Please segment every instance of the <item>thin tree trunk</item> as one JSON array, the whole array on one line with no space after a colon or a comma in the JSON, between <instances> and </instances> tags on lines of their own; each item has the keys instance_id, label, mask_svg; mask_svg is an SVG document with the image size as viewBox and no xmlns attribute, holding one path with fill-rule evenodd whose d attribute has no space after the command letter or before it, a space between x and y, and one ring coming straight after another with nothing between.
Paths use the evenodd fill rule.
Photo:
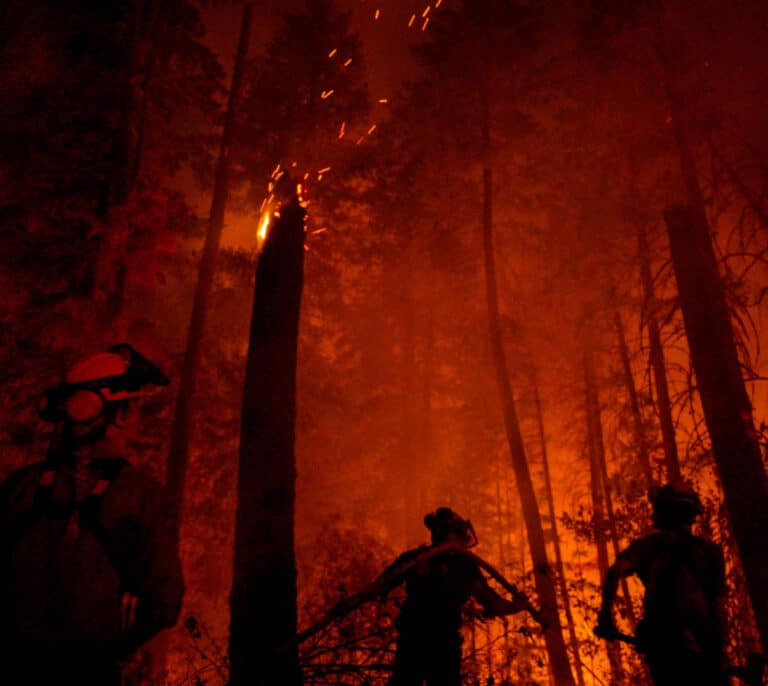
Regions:
<instances>
[{"instance_id":1,"label":"thin tree trunk","mask_svg":"<svg viewBox=\"0 0 768 686\"><path fill-rule=\"evenodd\" d=\"M590 483L593 512L593 521L598 567L601 585L604 584L609 565L606 535L606 524L603 499L605 488L601 466L602 430L594 367L590 352L585 350L583 360L585 384L585 400L590 470ZM606 646L613 683L617 684L623 682L623 672L620 649L615 642L608 642Z\"/></svg>"},{"instance_id":2,"label":"thin tree trunk","mask_svg":"<svg viewBox=\"0 0 768 686\"><path fill-rule=\"evenodd\" d=\"M244 8L239 42L223 132L207 232L201 259L180 379L178 399L173 423L170 448L166 474L166 481L178 521L182 507L188 460L192 418L192 407L196 386L209 299L212 288L228 196L231 161L231 147L242 86L251 28L252 5L248 4Z\"/></svg>"},{"instance_id":3,"label":"thin tree trunk","mask_svg":"<svg viewBox=\"0 0 768 686\"><path fill-rule=\"evenodd\" d=\"M544 427L543 414L539 392L536 371L532 369L534 399L537 421L549 516L551 521L556 567L560 589L560 593L564 608L569 636L569 641L578 684L584 686L584 679L579 649L579 643L575 627L566 580L562 556L550 473L546 436Z\"/></svg>"},{"instance_id":4,"label":"thin tree trunk","mask_svg":"<svg viewBox=\"0 0 768 686\"><path fill-rule=\"evenodd\" d=\"M637 391L633 374L622 321L619 312L615 312L615 325L619 342L620 355L633 419L633 430L639 463L645 480L645 485L648 490L654 485L654 481L647 442L645 436Z\"/></svg>"},{"instance_id":5,"label":"thin tree trunk","mask_svg":"<svg viewBox=\"0 0 768 686\"><path fill-rule=\"evenodd\" d=\"M528 541L533 564L534 580L540 604L548 609L552 623L545 633L545 638L551 672L558 686L573 686L574 682L562 633L559 617L556 590L547 555L542 523L523 443L503 345L500 322L495 262L493 252L492 196L492 171L486 164L483 170L483 239L487 302L491 343L508 442L528 536Z\"/></svg>"},{"instance_id":6,"label":"thin tree trunk","mask_svg":"<svg viewBox=\"0 0 768 686\"><path fill-rule=\"evenodd\" d=\"M768 480L752 417L752 407L742 376L730 314L719 272L703 208L674 206L665 212L672 257L691 357L713 451L763 646L768 646L768 489Z\"/></svg>"},{"instance_id":7,"label":"thin tree trunk","mask_svg":"<svg viewBox=\"0 0 768 686\"><path fill-rule=\"evenodd\" d=\"M288 206L282 208L280 218L270 230L258 263L243 400L237 502L229 652L230 668L229 686L300 686L302 679L295 641L297 617L296 568L294 547L296 366L304 255L304 211L295 198Z\"/></svg>"},{"instance_id":8,"label":"thin tree trunk","mask_svg":"<svg viewBox=\"0 0 768 686\"><path fill-rule=\"evenodd\" d=\"M662 435L667 479L672 480L680 477L680 467L666 371L666 364L657 316L649 247L645 230L639 220L636 225L641 274L646 308L646 322L649 336L650 358L653 371L657 405Z\"/></svg>"}]
</instances>

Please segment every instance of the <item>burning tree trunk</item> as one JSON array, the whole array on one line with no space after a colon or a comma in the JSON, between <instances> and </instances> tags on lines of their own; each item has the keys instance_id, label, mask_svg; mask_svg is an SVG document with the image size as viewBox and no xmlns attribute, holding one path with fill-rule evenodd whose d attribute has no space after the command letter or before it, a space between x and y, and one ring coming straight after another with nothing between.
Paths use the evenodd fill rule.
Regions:
<instances>
[{"instance_id":1,"label":"burning tree trunk","mask_svg":"<svg viewBox=\"0 0 768 686\"><path fill-rule=\"evenodd\" d=\"M539 437L540 442L549 516L551 521L556 567L560 589L560 593L565 613L569 636L569 640L578 684L584 686L584 680L578 640L575 627L565 575L556 516L549 466L546 438L543 419L543 415L535 370L533 370L533 390Z\"/></svg>"},{"instance_id":2,"label":"burning tree trunk","mask_svg":"<svg viewBox=\"0 0 768 686\"><path fill-rule=\"evenodd\" d=\"M225 210L228 198L231 160L231 149L237 109L241 93L251 27L251 5L246 5L243 14L241 30L217 168L208 228L200 264L179 387L179 393L172 431L170 450L166 474L166 482L178 516L181 511L189 451L192 405L196 384L208 305L220 243Z\"/></svg>"},{"instance_id":3,"label":"burning tree trunk","mask_svg":"<svg viewBox=\"0 0 768 686\"><path fill-rule=\"evenodd\" d=\"M599 401L596 385L594 368L590 353L585 351L583 360L585 383L585 401L590 471L590 482L593 516L593 523L600 583L604 584L609 564L606 535L606 523L603 505L604 484L601 466L602 436ZM608 642L607 649L613 684L622 683L623 673L619 646L614 642Z\"/></svg>"},{"instance_id":4,"label":"burning tree trunk","mask_svg":"<svg viewBox=\"0 0 768 686\"><path fill-rule=\"evenodd\" d=\"M641 272L641 277L646 305L646 321L649 337L650 356L653 372L664 451L666 472L668 480L680 478L680 467L666 371L666 367L660 330L657 317L649 247L643 226L637 222L637 235Z\"/></svg>"},{"instance_id":5,"label":"burning tree trunk","mask_svg":"<svg viewBox=\"0 0 768 686\"><path fill-rule=\"evenodd\" d=\"M768 538L768 480L752 417L752 406L744 384L730 315L715 256L703 207L674 206L665 212L672 257L691 357L716 463L763 645L768 647L768 547L764 544Z\"/></svg>"},{"instance_id":6,"label":"burning tree trunk","mask_svg":"<svg viewBox=\"0 0 768 686\"><path fill-rule=\"evenodd\" d=\"M294 454L297 344L303 275L304 210L295 199L282 209L280 218L270 230L258 263L243 400L230 630L230 686L272 685L299 686L302 681L295 638L297 621L296 572L294 545L295 458Z\"/></svg>"},{"instance_id":7,"label":"burning tree trunk","mask_svg":"<svg viewBox=\"0 0 768 686\"><path fill-rule=\"evenodd\" d=\"M639 463L645 480L645 485L649 490L654 484L648 446L645 436L636 386L631 367L630 359L622 322L620 314L615 312L615 325L619 342L619 348L633 420L633 430Z\"/></svg>"},{"instance_id":8,"label":"burning tree trunk","mask_svg":"<svg viewBox=\"0 0 768 686\"><path fill-rule=\"evenodd\" d=\"M523 443L503 345L500 322L497 286L493 248L492 199L492 173L490 167L486 165L483 170L483 239L487 302L491 343L508 442L525 522L533 565L534 579L540 603L548 609L552 623L545 633L545 639L552 676L557 686L573 686L574 682L560 625L555 585L548 560L542 523Z\"/></svg>"}]
</instances>

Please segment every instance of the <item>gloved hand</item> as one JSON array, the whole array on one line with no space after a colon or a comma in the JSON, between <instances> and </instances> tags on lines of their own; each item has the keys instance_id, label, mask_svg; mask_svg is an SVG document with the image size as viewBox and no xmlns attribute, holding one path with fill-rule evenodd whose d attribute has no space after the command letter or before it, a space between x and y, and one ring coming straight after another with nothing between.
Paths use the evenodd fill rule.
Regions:
<instances>
[{"instance_id":1,"label":"gloved hand","mask_svg":"<svg viewBox=\"0 0 768 686\"><path fill-rule=\"evenodd\" d=\"M615 623L612 613L607 608L601 608L598 614L598 620L597 625L594 629L594 634L597 636L606 640L615 640L619 637L621 633Z\"/></svg>"}]
</instances>

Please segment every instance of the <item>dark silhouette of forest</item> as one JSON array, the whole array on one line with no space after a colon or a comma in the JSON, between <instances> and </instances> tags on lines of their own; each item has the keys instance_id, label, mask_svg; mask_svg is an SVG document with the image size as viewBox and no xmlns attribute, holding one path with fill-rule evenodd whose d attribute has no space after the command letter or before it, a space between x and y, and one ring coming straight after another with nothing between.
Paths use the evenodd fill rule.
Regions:
<instances>
[{"instance_id":1,"label":"dark silhouette of forest","mask_svg":"<svg viewBox=\"0 0 768 686\"><path fill-rule=\"evenodd\" d=\"M271 15L256 3L179 0L5 0L0 7L0 358L0 478L44 458L55 429L37 413L39 399L74 361L127 340L162 369L172 383L141 400L142 429L129 442L126 457L165 485L184 570L185 595L179 621L133 655L122 676L128 684L386 685L391 673L408 586L374 584L399 555L428 541L424 515L446 506L470 520L484 579L500 595L530 598L534 612L488 613L469 591L461 614L461 675L463 684L653 684L634 637L644 612L641 555L629 545L653 532L650 494L669 482L686 484L698 494L692 533L722 551L723 655L732 676L757 685L768 638L768 489L765 428L768 408L763 357L768 241L768 140L766 136L768 7L762 2L656 0L535 2L409 1L298 0ZM369 56L383 44L369 39L386 22L413 65L392 92L383 92ZM595 632L605 578L614 583L616 632ZM226 45L209 30L229 17Z\"/></svg>"}]
</instances>

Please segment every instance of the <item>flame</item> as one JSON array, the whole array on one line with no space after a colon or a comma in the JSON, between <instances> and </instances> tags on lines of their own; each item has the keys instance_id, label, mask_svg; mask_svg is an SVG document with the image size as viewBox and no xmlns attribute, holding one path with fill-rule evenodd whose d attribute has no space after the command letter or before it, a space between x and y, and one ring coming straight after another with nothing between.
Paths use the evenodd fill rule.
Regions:
<instances>
[{"instance_id":1,"label":"flame","mask_svg":"<svg viewBox=\"0 0 768 686\"><path fill-rule=\"evenodd\" d=\"M257 235L259 242L263 243L266 239L268 232L270 221L270 211L264 212L258 228Z\"/></svg>"}]
</instances>

